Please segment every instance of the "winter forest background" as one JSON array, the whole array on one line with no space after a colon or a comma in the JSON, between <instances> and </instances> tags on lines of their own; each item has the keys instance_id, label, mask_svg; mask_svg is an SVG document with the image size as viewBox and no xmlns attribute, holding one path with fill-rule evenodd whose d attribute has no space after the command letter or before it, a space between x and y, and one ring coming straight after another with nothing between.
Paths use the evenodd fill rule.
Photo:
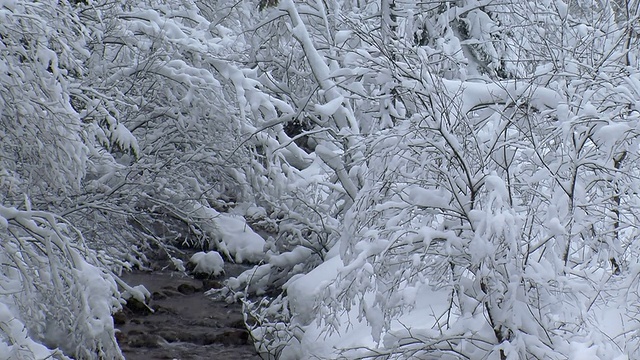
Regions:
<instances>
[{"instance_id":1,"label":"winter forest background","mask_svg":"<svg viewBox=\"0 0 640 360\"><path fill-rule=\"evenodd\" d=\"M116 274L144 261L145 249L186 245L219 250L228 261L248 261L256 266L230 281L220 295L243 303L253 338L266 359L640 359L640 207L640 2L636 0L470 0L417 2L404 0L140 0L0 0L0 352L2 358L120 358L111 316L129 296L144 299L144 290L127 286ZM264 241L224 236L230 223L269 235Z\"/></svg>"}]
</instances>

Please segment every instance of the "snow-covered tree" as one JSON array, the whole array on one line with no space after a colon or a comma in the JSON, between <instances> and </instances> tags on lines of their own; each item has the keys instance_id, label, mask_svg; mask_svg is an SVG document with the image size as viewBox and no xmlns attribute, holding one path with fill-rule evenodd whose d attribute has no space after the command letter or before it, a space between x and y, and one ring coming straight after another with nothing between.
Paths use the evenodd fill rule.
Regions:
<instances>
[{"instance_id":1,"label":"snow-covered tree","mask_svg":"<svg viewBox=\"0 0 640 360\"><path fill-rule=\"evenodd\" d=\"M2 244L0 274L2 293L0 297L0 355L7 358L66 358L70 356L90 359L122 357L115 339L111 313L120 307L120 295L115 278L105 264L109 257L91 250L80 232L61 216L42 210L58 210L68 197L81 192L94 146L91 125L84 122L72 105L71 94L77 85L75 78L85 71L82 62L87 32L69 4L47 1L41 2L15 1L3 3L0 8L0 166L0 239Z\"/></svg>"}]
</instances>

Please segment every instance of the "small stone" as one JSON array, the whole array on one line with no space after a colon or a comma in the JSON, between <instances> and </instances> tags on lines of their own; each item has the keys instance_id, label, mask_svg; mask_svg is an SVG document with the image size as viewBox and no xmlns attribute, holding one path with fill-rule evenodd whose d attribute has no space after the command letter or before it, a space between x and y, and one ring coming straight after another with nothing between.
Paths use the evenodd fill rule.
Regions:
<instances>
[{"instance_id":1,"label":"small stone","mask_svg":"<svg viewBox=\"0 0 640 360\"><path fill-rule=\"evenodd\" d=\"M202 280L203 286L202 288L204 292L212 289L220 289L224 287L224 285L219 281L208 279L204 279Z\"/></svg>"},{"instance_id":2,"label":"small stone","mask_svg":"<svg viewBox=\"0 0 640 360\"><path fill-rule=\"evenodd\" d=\"M146 334L136 334L132 335L129 331L128 338L128 345L132 347L136 347L141 348L143 347L148 348L156 348L160 346L159 343L161 338L156 335Z\"/></svg>"},{"instance_id":3,"label":"small stone","mask_svg":"<svg viewBox=\"0 0 640 360\"><path fill-rule=\"evenodd\" d=\"M155 300L159 300L166 299L167 297L167 295L165 293L161 292L154 292L152 295L152 299Z\"/></svg>"},{"instance_id":4,"label":"small stone","mask_svg":"<svg viewBox=\"0 0 640 360\"><path fill-rule=\"evenodd\" d=\"M184 295L179 292L174 290L167 290L169 289L162 291L162 295L163 294L167 297L172 297Z\"/></svg>"},{"instance_id":5,"label":"small stone","mask_svg":"<svg viewBox=\"0 0 640 360\"><path fill-rule=\"evenodd\" d=\"M246 326L244 320L236 320L238 321L231 322L227 324L228 327L236 329L246 329Z\"/></svg>"},{"instance_id":6,"label":"small stone","mask_svg":"<svg viewBox=\"0 0 640 360\"><path fill-rule=\"evenodd\" d=\"M126 303L125 307L129 310L134 314L143 315L147 315L151 313L151 311L147 305L134 298L129 298Z\"/></svg>"},{"instance_id":7,"label":"small stone","mask_svg":"<svg viewBox=\"0 0 640 360\"><path fill-rule=\"evenodd\" d=\"M115 337L119 344L123 344L127 342L127 336L124 332L120 331L116 331L115 333Z\"/></svg>"},{"instance_id":8,"label":"small stone","mask_svg":"<svg viewBox=\"0 0 640 360\"><path fill-rule=\"evenodd\" d=\"M166 314L175 315L176 313L176 311L170 308L164 306L156 305L154 307L154 311L158 314Z\"/></svg>"},{"instance_id":9,"label":"small stone","mask_svg":"<svg viewBox=\"0 0 640 360\"><path fill-rule=\"evenodd\" d=\"M200 280L204 280L208 279L212 277L211 274L202 272L193 272L192 275L194 279Z\"/></svg>"},{"instance_id":10,"label":"small stone","mask_svg":"<svg viewBox=\"0 0 640 360\"><path fill-rule=\"evenodd\" d=\"M249 333L245 330L230 330L215 335L211 334L207 334L207 336L202 339L204 344L204 345L217 344L221 344L225 346L233 346L244 345L248 344L249 337Z\"/></svg>"},{"instance_id":11,"label":"small stone","mask_svg":"<svg viewBox=\"0 0 640 360\"><path fill-rule=\"evenodd\" d=\"M184 283L182 284L180 284L177 289L178 291L179 292L185 295L189 295L194 293L198 291L197 290L194 285Z\"/></svg>"},{"instance_id":12,"label":"small stone","mask_svg":"<svg viewBox=\"0 0 640 360\"><path fill-rule=\"evenodd\" d=\"M115 325L122 325L126 323L127 317L124 313L123 311L118 311L112 315L114 322Z\"/></svg>"},{"instance_id":13,"label":"small stone","mask_svg":"<svg viewBox=\"0 0 640 360\"><path fill-rule=\"evenodd\" d=\"M183 341L183 340L178 332L173 330L162 330L157 333L157 335L161 337L168 342L178 342Z\"/></svg>"},{"instance_id":14,"label":"small stone","mask_svg":"<svg viewBox=\"0 0 640 360\"><path fill-rule=\"evenodd\" d=\"M239 330L228 331L223 333L218 336L219 342L226 346L235 345L244 345L248 343L249 338L249 334L247 331Z\"/></svg>"}]
</instances>

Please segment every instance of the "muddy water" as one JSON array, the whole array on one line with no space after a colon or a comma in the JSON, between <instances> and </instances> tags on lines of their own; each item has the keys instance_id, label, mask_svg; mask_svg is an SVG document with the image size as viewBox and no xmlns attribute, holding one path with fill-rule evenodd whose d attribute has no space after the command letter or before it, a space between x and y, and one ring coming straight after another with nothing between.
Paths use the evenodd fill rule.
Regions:
<instances>
[{"instance_id":1,"label":"muddy water","mask_svg":"<svg viewBox=\"0 0 640 360\"><path fill-rule=\"evenodd\" d=\"M204 296L204 292L212 288L220 287L222 279L210 280L198 280L179 272L167 270L158 270L150 272L139 271L123 274L122 278L132 286L143 284L152 295L149 304L152 312L140 304L128 304L124 311L113 317L119 330L118 341L127 360L177 359L182 360L226 360L259 359L244 326L240 305L211 300ZM243 267L227 263L225 270L227 276L233 276L242 271Z\"/></svg>"}]
</instances>

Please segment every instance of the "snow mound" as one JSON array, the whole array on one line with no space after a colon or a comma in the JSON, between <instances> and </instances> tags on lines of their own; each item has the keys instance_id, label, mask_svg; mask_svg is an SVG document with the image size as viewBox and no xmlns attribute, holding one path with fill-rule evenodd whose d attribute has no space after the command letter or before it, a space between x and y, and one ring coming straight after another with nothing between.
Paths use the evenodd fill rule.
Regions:
<instances>
[{"instance_id":1,"label":"snow mound","mask_svg":"<svg viewBox=\"0 0 640 360\"><path fill-rule=\"evenodd\" d=\"M209 252L200 252L196 253L190 258L189 262L195 265L194 272L197 273L203 273L212 275L217 276L224 272L224 262L221 255L215 251L211 251Z\"/></svg>"},{"instance_id":2,"label":"snow mound","mask_svg":"<svg viewBox=\"0 0 640 360\"><path fill-rule=\"evenodd\" d=\"M241 262L245 261L257 263L264 258L264 250L265 240L251 229L242 216L222 213L219 213L213 220L216 227L216 232L219 238L219 246L221 251L233 257L236 262Z\"/></svg>"}]
</instances>

